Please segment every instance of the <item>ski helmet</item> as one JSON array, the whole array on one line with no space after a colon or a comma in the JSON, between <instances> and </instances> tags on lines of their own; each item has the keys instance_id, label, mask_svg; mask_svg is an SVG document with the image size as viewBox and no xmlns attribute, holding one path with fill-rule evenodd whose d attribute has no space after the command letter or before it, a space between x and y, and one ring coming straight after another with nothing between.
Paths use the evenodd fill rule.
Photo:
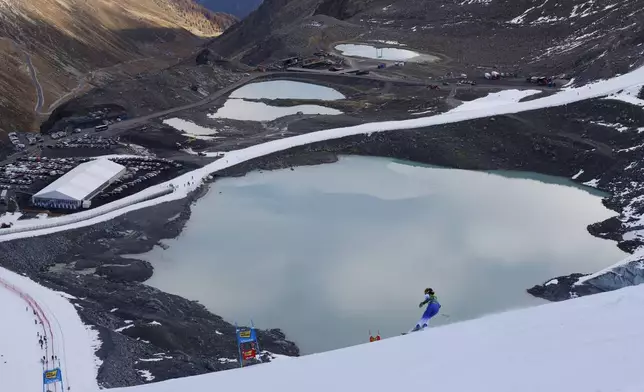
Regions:
<instances>
[{"instance_id":1,"label":"ski helmet","mask_svg":"<svg viewBox=\"0 0 644 392\"><path fill-rule=\"evenodd\" d=\"M433 289L431 288L426 288L424 292L426 293L424 294L428 294L433 295L434 293Z\"/></svg>"}]
</instances>

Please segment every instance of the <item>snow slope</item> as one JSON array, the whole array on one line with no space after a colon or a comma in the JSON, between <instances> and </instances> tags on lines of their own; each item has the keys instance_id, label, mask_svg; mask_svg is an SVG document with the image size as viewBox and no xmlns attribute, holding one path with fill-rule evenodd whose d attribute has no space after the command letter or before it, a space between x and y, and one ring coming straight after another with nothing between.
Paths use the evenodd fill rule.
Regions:
<instances>
[{"instance_id":1,"label":"snow slope","mask_svg":"<svg viewBox=\"0 0 644 392\"><path fill-rule=\"evenodd\" d=\"M47 357L47 368L58 367L62 369L64 388L70 387L72 391L92 392L99 390L96 379L99 363L93 353L98 344L98 334L82 323L73 305L66 298L67 294L55 292L43 287L27 278L0 267L0 295L3 316L0 331L0 354L7 364L0 360L0 374L3 384L2 390L19 392L42 391L43 366L40 361L41 356ZM47 350L41 350L36 333L46 334L48 342ZM50 385L50 390L54 392L62 392L60 385L56 383L56 389ZM34 323L34 320L43 321L42 325ZM51 355L55 355L58 359L52 362Z\"/></svg>"},{"instance_id":2,"label":"snow slope","mask_svg":"<svg viewBox=\"0 0 644 392\"><path fill-rule=\"evenodd\" d=\"M34 324L35 317L22 298L11 291L0 286L0 301L3 315L11 315L0 323L0 362L0 377L3 381L3 387L10 391L37 391L42 388L42 376L43 366L39 360L45 355L38 342L37 333L42 333L42 326Z\"/></svg>"},{"instance_id":3,"label":"snow slope","mask_svg":"<svg viewBox=\"0 0 644 392\"><path fill-rule=\"evenodd\" d=\"M239 369L114 390L114 392L147 392L259 390L289 392L369 391L378 392L430 390L444 392L644 392L644 374L641 370L641 354L644 350L644 330L640 327L644 319L644 284L606 293L489 316L480 319L433 328L425 331L339 350Z\"/></svg>"},{"instance_id":4,"label":"snow slope","mask_svg":"<svg viewBox=\"0 0 644 392\"><path fill-rule=\"evenodd\" d=\"M484 97L469 101L464 102L463 104L451 110L449 113L459 112L467 110L479 110L498 106L518 103L522 99L542 92L539 90L524 90L508 89L510 90L505 90L495 93L491 93Z\"/></svg>"}]
</instances>

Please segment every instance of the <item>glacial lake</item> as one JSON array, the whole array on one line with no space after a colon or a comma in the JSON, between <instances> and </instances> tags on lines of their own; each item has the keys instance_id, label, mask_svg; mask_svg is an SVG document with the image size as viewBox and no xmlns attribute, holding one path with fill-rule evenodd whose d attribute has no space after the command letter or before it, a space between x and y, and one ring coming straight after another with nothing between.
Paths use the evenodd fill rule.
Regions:
<instances>
[{"instance_id":1,"label":"glacial lake","mask_svg":"<svg viewBox=\"0 0 644 392\"><path fill-rule=\"evenodd\" d=\"M545 303L527 294L526 289L556 276L576 272L593 272L616 262L625 256L613 242L592 237L586 230L587 225L616 215L601 204L601 194L593 189L580 187L566 179L528 173L488 173L430 167L386 159L345 156L338 163L268 172L253 172L244 177L218 180L193 207L191 220L178 238L164 241L168 250L157 247L141 257L153 263L156 272L147 284L200 302L229 321L247 324L251 318L259 328L280 328L301 348L303 355L368 342L369 330L386 338L411 329L423 312L418 308L425 286L434 288L443 307L432 321L434 327L502 311Z\"/></svg>"},{"instance_id":2,"label":"glacial lake","mask_svg":"<svg viewBox=\"0 0 644 392\"><path fill-rule=\"evenodd\" d=\"M346 97L338 91L329 87L308 83L283 80L250 83L232 92L225 104L214 113L207 115L213 119L230 119L248 121L271 121L281 117L302 113L308 115L334 115L343 114L339 110L318 105L273 106L262 102L249 101L249 99L313 99L327 101L344 99Z\"/></svg>"}]
</instances>

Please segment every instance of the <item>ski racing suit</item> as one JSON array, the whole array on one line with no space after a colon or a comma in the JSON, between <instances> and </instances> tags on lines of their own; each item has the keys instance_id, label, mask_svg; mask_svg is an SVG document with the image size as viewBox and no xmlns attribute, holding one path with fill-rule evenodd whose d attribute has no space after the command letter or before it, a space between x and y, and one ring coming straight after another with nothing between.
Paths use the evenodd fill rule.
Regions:
<instances>
[{"instance_id":1,"label":"ski racing suit","mask_svg":"<svg viewBox=\"0 0 644 392\"><path fill-rule=\"evenodd\" d=\"M421 307L426 303L428 304L426 309L422 316L421 320L415 326L415 330L424 328L428 326L428 321L438 313L441 306L436 296L434 295L425 294L425 300L420 303L419 307Z\"/></svg>"}]
</instances>

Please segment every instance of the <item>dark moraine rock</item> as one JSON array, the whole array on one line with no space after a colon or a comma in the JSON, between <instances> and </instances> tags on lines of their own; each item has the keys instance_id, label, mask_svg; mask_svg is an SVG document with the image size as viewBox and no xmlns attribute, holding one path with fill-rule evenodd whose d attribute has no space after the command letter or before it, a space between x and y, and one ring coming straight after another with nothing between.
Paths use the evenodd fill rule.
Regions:
<instances>
[{"instance_id":1,"label":"dark moraine rock","mask_svg":"<svg viewBox=\"0 0 644 392\"><path fill-rule=\"evenodd\" d=\"M95 273L100 276L103 276L107 279L112 281L131 282L142 282L150 278L153 273L153 266L147 261L142 260L121 258L120 260L115 260L113 264L104 264L98 267Z\"/></svg>"},{"instance_id":2,"label":"dark moraine rock","mask_svg":"<svg viewBox=\"0 0 644 392\"><path fill-rule=\"evenodd\" d=\"M551 301L563 301L571 298L571 288L577 280L586 275L578 273L576 273L566 276L561 276L544 283L543 285L537 285L527 290L531 295ZM591 292L587 292L586 294L591 294Z\"/></svg>"}]
</instances>

